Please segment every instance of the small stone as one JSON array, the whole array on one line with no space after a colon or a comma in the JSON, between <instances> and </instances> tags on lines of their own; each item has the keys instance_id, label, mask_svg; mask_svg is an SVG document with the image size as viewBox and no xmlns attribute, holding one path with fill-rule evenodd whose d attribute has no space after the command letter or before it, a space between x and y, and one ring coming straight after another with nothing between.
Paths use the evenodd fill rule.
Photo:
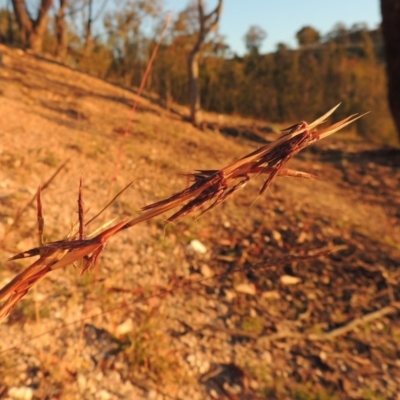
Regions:
<instances>
[{"instance_id":1,"label":"small stone","mask_svg":"<svg viewBox=\"0 0 400 400\"><path fill-rule=\"evenodd\" d=\"M20 400L29 400L33 399L33 389L29 387L11 387L8 391L8 395L11 399Z\"/></svg>"},{"instance_id":2,"label":"small stone","mask_svg":"<svg viewBox=\"0 0 400 400\"><path fill-rule=\"evenodd\" d=\"M250 241L247 239L243 239L241 243L242 247L249 247L250 245Z\"/></svg>"},{"instance_id":3,"label":"small stone","mask_svg":"<svg viewBox=\"0 0 400 400\"><path fill-rule=\"evenodd\" d=\"M85 389L87 385L87 381L86 377L82 374L78 374L77 379L78 386L80 390L84 390Z\"/></svg>"},{"instance_id":4,"label":"small stone","mask_svg":"<svg viewBox=\"0 0 400 400\"><path fill-rule=\"evenodd\" d=\"M282 236L280 232L276 230L274 230L270 233L272 233L272 238L277 242L281 242L282 240Z\"/></svg>"},{"instance_id":5,"label":"small stone","mask_svg":"<svg viewBox=\"0 0 400 400\"><path fill-rule=\"evenodd\" d=\"M198 240L196 239L191 241L188 247L188 250L191 251L201 254L205 254L207 252L207 248L204 246L205 245Z\"/></svg>"},{"instance_id":6,"label":"small stone","mask_svg":"<svg viewBox=\"0 0 400 400\"><path fill-rule=\"evenodd\" d=\"M101 400L110 400L111 398L111 394L107 391L104 389L100 390L97 394L97 398Z\"/></svg>"},{"instance_id":7,"label":"small stone","mask_svg":"<svg viewBox=\"0 0 400 400\"><path fill-rule=\"evenodd\" d=\"M120 336L124 335L132 331L134 326L133 321L131 318L129 318L117 326L116 330L116 334Z\"/></svg>"},{"instance_id":8,"label":"small stone","mask_svg":"<svg viewBox=\"0 0 400 400\"><path fill-rule=\"evenodd\" d=\"M325 362L327 360L327 356L326 352L322 351L321 351L319 355L319 357L321 360L321 361Z\"/></svg>"},{"instance_id":9,"label":"small stone","mask_svg":"<svg viewBox=\"0 0 400 400\"><path fill-rule=\"evenodd\" d=\"M255 295L256 293L256 288L254 284L250 283L244 283L237 285L235 288L236 291L242 293L251 295Z\"/></svg>"},{"instance_id":10,"label":"small stone","mask_svg":"<svg viewBox=\"0 0 400 400\"><path fill-rule=\"evenodd\" d=\"M274 290L272 291L267 291L262 293L262 297L266 299L277 300L281 297L278 291Z\"/></svg>"},{"instance_id":11,"label":"small stone","mask_svg":"<svg viewBox=\"0 0 400 400\"><path fill-rule=\"evenodd\" d=\"M267 351L265 351L263 352L261 357L264 363L268 365L270 365L272 362L272 356L271 352Z\"/></svg>"},{"instance_id":12,"label":"small stone","mask_svg":"<svg viewBox=\"0 0 400 400\"><path fill-rule=\"evenodd\" d=\"M318 294L315 292L308 292L307 295L306 295L309 300L316 300L318 298Z\"/></svg>"},{"instance_id":13,"label":"small stone","mask_svg":"<svg viewBox=\"0 0 400 400\"><path fill-rule=\"evenodd\" d=\"M214 276L214 272L211 269L207 264L202 264L200 268L200 271L202 275L206 278L210 278Z\"/></svg>"},{"instance_id":14,"label":"small stone","mask_svg":"<svg viewBox=\"0 0 400 400\"><path fill-rule=\"evenodd\" d=\"M9 66L10 62L10 59L8 55L3 53L0 53L0 67L5 67Z\"/></svg>"},{"instance_id":15,"label":"small stone","mask_svg":"<svg viewBox=\"0 0 400 400\"><path fill-rule=\"evenodd\" d=\"M157 392L154 390L150 390L148 393L148 397L146 397L150 400L155 400L157 397Z\"/></svg>"},{"instance_id":16,"label":"small stone","mask_svg":"<svg viewBox=\"0 0 400 400\"><path fill-rule=\"evenodd\" d=\"M378 321L375 325L377 330L380 331L382 331L384 328L384 324L382 324L382 323Z\"/></svg>"},{"instance_id":17,"label":"small stone","mask_svg":"<svg viewBox=\"0 0 400 400\"><path fill-rule=\"evenodd\" d=\"M284 275L280 277L280 279L281 283L285 285L293 285L297 284L301 282L301 279L297 277L288 275Z\"/></svg>"},{"instance_id":18,"label":"small stone","mask_svg":"<svg viewBox=\"0 0 400 400\"><path fill-rule=\"evenodd\" d=\"M210 369L210 365L209 361L205 360L197 363L198 369L200 374L204 374L205 373Z\"/></svg>"},{"instance_id":19,"label":"small stone","mask_svg":"<svg viewBox=\"0 0 400 400\"><path fill-rule=\"evenodd\" d=\"M298 237L297 239L297 243L301 244L305 242L307 240L308 234L304 231L302 231Z\"/></svg>"},{"instance_id":20,"label":"small stone","mask_svg":"<svg viewBox=\"0 0 400 400\"><path fill-rule=\"evenodd\" d=\"M100 382L104 379L104 375L103 372L100 371L96 374L95 379Z\"/></svg>"},{"instance_id":21,"label":"small stone","mask_svg":"<svg viewBox=\"0 0 400 400\"><path fill-rule=\"evenodd\" d=\"M215 399L219 399L220 397L216 390L215 389L211 389L209 393L212 398Z\"/></svg>"},{"instance_id":22,"label":"small stone","mask_svg":"<svg viewBox=\"0 0 400 400\"><path fill-rule=\"evenodd\" d=\"M272 239L268 236L266 234L263 238L266 243L269 243L271 240Z\"/></svg>"},{"instance_id":23,"label":"small stone","mask_svg":"<svg viewBox=\"0 0 400 400\"><path fill-rule=\"evenodd\" d=\"M259 390L260 388L260 387L259 383L255 380L251 379L253 380L250 380L250 385L249 385L251 389L255 390Z\"/></svg>"},{"instance_id":24,"label":"small stone","mask_svg":"<svg viewBox=\"0 0 400 400\"><path fill-rule=\"evenodd\" d=\"M228 313L229 311L229 307L225 304L221 302L218 302L216 307L218 315L224 315Z\"/></svg>"},{"instance_id":25,"label":"small stone","mask_svg":"<svg viewBox=\"0 0 400 400\"><path fill-rule=\"evenodd\" d=\"M190 366L194 367L196 364L196 355L194 354L189 354L186 358L186 359Z\"/></svg>"},{"instance_id":26,"label":"small stone","mask_svg":"<svg viewBox=\"0 0 400 400\"><path fill-rule=\"evenodd\" d=\"M224 291L225 297L228 302L232 301L236 296L236 293L230 290L225 289Z\"/></svg>"}]
</instances>

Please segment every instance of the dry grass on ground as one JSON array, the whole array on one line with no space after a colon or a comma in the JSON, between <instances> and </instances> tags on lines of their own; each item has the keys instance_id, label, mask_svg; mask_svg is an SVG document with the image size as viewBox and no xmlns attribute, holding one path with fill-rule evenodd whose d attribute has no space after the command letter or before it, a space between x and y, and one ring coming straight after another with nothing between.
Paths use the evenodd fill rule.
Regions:
<instances>
[{"instance_id":1,"label":"dry grass on ground","mask_svg":"<svg viewBox=\"0 0 400 400\"><path fill-rule=\"evenodd\" d=\"M288 178L277 179L269 191L256 200L261 180L195 221L189 217L165 228L161 217L133 228L110 240L96 270L80 278L76 268L53 272L30 292L0 327L0 397L17 399L25 389L26 398L140 399L145 398L252 398L301 399L334 398L396 399L400 386L400 326L398 322L400 244L399 152L394 149L379 149L356 140L350 141L332 138L300 154L291 167L321 175L322 181L306 181ZM0 253L0 287L28 265L23 259L5 263L7 258L37 245L35 207L28 207L15 229L10 230L17 212L66 159L69 163L42 194L46 242L61 239L69 232L76 215L79 179L83 176L85 205L93 216L107 201L122 132L135 94L97 79L1 46L3 64L0 68L0 165L0 239L4 237ZM178 173L201 169L219 169L260 145L243 138L224 135L212 124L213 130L200 131L183 122L178 114L165 111L150 101L142 98L129 133L120 170L113 191L118 191L133 179L134 184L98 222L98 226L111 217L134 217L141 207L185 188L186 179ZM307 254L322 247L337 250L322 259L287 264L270 269L249 268L285 256ZM196 238L208 249L204 255L191 251L190 242ZM174 286L182 287L169 293L164 292ZM264 130L258 129L256 135L262 138Z\"/></svg>"}]
</instances>

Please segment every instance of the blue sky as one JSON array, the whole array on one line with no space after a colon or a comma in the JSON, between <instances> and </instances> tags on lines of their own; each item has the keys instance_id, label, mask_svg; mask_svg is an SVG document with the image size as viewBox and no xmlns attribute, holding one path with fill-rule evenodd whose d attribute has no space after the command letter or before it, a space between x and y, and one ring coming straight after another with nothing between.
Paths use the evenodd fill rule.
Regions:
<instances>
[{"instance_id":1,"label":"blue sky","mask_svg":"<svg viewBox=\"0 0 400 400\"><path fill-rule=\"evenodd\" d=\"M324 34L331 30L336 23L341 22L349 27L355 23L364 22L371 28L375 28L380 23L381 19L379 4L379 0L252 0L225 0L223 13L220 24L220 33L226 36L226 40L232 50L240 54L245 52L243 37L250 25L260 25L268 34L261 51L266 52L274 51L278 42L288 43L292 48L296 46L295 34L302 26L311 25ZM189 0L165 0L166 8L176 14L187 6ZM217 4L217 0L207 0L210 9Z\"/></svg>"}]
</instances>

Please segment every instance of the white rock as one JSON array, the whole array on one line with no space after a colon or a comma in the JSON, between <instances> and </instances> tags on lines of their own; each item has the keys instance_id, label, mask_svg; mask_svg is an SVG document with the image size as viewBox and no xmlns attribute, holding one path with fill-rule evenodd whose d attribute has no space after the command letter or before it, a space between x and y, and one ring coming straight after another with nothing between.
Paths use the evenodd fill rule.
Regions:
<instances>
[{"instance_id":1,"label":"white rock","mask_svg":"<svg viewBox=\"0 0 400 400\"><path fill-rule=\"evenodd\" d=\"M210 365L209 361L205 360L201 361L198 361L197 366L200 374L204 374L205 373L210 369Z\"/></svg>"},{"instance_id":2,"label":"white rock","mask_svg":"<svg viewBox=\"0 0 400 400\"><path fill-rule=\"evenodd\" d=\"M238 292L243 293L251 295L255 295L256 293L256 288L254 284L250 283L243 283L236 286L235 289Z\"/></svg>"},{"instance_id":3,"label":"white rock","mask_svg":"<svg viewBox=\"0 0 400 400\"><path fill-rule=\"evenodd\" d=\"M110 400L111 398L111 394L107 391L104 389L103 389L98 392L96 397L101 400Z\"/></svg>"},{"instance_id":4,"label":"white rock","mask_svg":"<svg viewBox=\"0 0 400 400\"><path fill-rule=\"evenodd\" d=\"M33 389L29 387L11 387L8 391L8 396L13 399L18 400L31 400L33 397Z\"/></svg>"},{"instance_id":5,"label":"white rock","mask_svg":"<svg viewBox=\"0 0 400 400\"><path fill-rule=\"evenodd\" d=\"M116 334L119 335L124 335L132 331L134 326L133 320L130 318L129 318L120 324L116 327Z\"/></svg>"},{"instance_id":6,"label":"white rock","mask_svg":"<svg viewBox=\"0 0 400 400\"><path fill-rule=\"evenodd\" d=\"M297 284L301 282L301 279L297 277L288 275L284 275L280 277L280 279L281 283L285 285L293 285Z\"/></svg>"},{"instance_id":7,"label":"white rock","mask_svg":"<svg viewBox=\"0 0 400 400\"><path fill-rule=\"evenodd\" d=\"M200 254L204 254L207 252L207 248L204 246L205 245L198 240L196 239L194 240L192 240L189 245L190 250Z\"/></svg>"},{"instance_id":8,"label":"white rock","mask_svg":"<svg viewBox=\"0 0 400 400\"><path fill-rule=\"evenodd\" d=\"M186 361L190 364L189 365L193 367L196 365L196 355L194 354L190 354L186 357Z\"/></svg>"}]
</instances>

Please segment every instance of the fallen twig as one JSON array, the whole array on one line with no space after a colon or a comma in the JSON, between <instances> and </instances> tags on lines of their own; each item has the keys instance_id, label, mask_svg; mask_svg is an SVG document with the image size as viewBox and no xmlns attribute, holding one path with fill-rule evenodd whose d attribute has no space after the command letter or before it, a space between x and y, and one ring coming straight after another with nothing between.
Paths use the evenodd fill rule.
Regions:
<instances>
[{"instance_id":1,"label":"fallen twig","mask_svg":"<svg viewBox=\"0 0 400 400\"><path fill-rule=\"evenodd\" d=\"M290 331L280 332L268 335L258 335L257 339L261 339L267 341L273 341L287 339L296 339L302 341L329 341L346 334L354 330L360 326L389 315L394 314L400 311L400 302L396 302L372 312L364 315L358 318L356 318L344 325L327 332L318 334L306 332L303 333Z\"/></svg>"},{"instance_id":2,"label":"fallen twig","mask_svg":"<svg viewBox=\"0 0 400 400\"><path fill-rule=\"evenodd\" d=\"M307 337L308 340L319 340L317 341L326 340L330 340L334 339L339 336L343 335L353 330L359 326L368 323L385 316L399 312L400 308L400 302L395 302L390 305L384 307L380 309L364 315L358 318L356 318L344 325L338 328L332 330L328 332L320 334L309 334Z\"/></svg>"}]
</instances>

